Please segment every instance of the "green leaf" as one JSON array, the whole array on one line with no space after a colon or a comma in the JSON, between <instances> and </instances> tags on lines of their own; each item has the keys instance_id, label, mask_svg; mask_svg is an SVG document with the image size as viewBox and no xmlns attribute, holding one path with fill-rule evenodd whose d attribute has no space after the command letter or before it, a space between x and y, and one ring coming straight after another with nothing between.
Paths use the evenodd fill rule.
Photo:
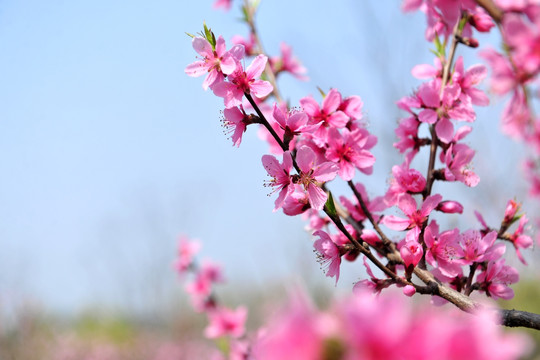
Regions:
<instances>
[{"instance_id":1,"label":"green leaf","mask_svg":"<svg viewBox=\"0 0 540 360\"><path fill-rule=\"evenodd\" d=\"M196 36L187 32L185 32L185 34L192 38L193 38L195 37Z\"/></svg>"},{"instance_id":2,"label":"green leaf","mask_svg":"<svg viewBox=\"0 0 540 360\"><path fill-rule=\"evenodd\" d=\"M211 45L213 49L214 50L215 50L216 42L215 36L211 30L207 27L205 22L203 22L205 38Z\"/></svg>"},{"instance_id":3,"label":"green leaf","mask_svg":"<svg viewBox=\"0 0 540 360\"><path fill-rule=\"evenodd\" d=\"M326 207L328 212L328 215L331 217L336 217L337 215L337 213L333 197L331 192L329 192L329 195L326 203Z\"/></svg>"},{"instance_id":4,"label":"green leaf","mask_svg":"<svg viewBox=\"0 0 540 360\"><path fill-rule=\"evenodd\" d=\"M326 97L326 94L318 85L317 88L321 95L323 99Z\"/></svg>"}]
</instances>

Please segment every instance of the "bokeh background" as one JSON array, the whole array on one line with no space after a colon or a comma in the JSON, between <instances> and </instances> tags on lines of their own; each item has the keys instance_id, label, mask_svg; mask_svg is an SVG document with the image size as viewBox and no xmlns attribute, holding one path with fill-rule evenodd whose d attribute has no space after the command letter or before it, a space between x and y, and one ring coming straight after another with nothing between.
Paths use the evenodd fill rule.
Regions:
<instances>
[{"instance_id":1,"label":"bokeh background","mask_svg":"<svg viewBox=\"0 0 540 360\"><path fill-rule=\"evenodd\" d=\"M349 292L353 282L362 278L364 271L360 263L345 265L337 289L333 279L325 278L315 260L310 238L301 219L272 212L273 199L262 185L267 176L259 161L268 148L250 127L239 149L232 147L219 123L222 100L201 89L202 78L187 78L183 69L196 58L187 34L201 31L203 21L229 42L233 34L247 35L247 28L240 22L239 1L235 0L231 12L212 11L212 1L159 0L155 1L23 1L5 0L0 3L0 249L0 332L25 334L20 324L34 324L31 331L53 323L91 337L103 330L122 339L134 335L133 323L158 327L165 323L172 338L192 328L201 329L204 323L195 324L172 266L180 234L203 240L202 257L210 257L224 266L228 284L223 290L231 306L282 291L298 283L323 297L330 292ZM418 63L433 63L429 45L424 39L424 14L401 14L398 1L262 1L257 19L262 40L269 55L278 55L280 41L286 41L308 70L309 81L303 83L285 74L279 80L280 90L293 105L309 93L319 100L318 89L338 88L344 96L361 95L370 131L379 137L374 176L358 176L373 197L384 193L391 167L403 160L391 146L400 113L394 103L421 83L410 75L411 68ZM483 181L472 190L461 184L437 184L434 190L443 192L466 206L464 216L445 217L446 224L466 228L477 224L472 211L481 210L489 224L500 222L506 202L514 197L532 212L539 208L528 197L519 164L525 149L499 133L499 117L503 101L493 97L490 109L477 108L479 117L467 142L477 151L473 167ZM512 264L533 283L539 281L532 251L525 252L531 266L524 268L508 250ZM479 61L473 50L460 48L467 67ZM479 38L481 43L499 47L497 31ZM336 193L346 190L337 184L330 185ZM530 291L520 297L530 299Z\"/></svg>"}]
</instances>

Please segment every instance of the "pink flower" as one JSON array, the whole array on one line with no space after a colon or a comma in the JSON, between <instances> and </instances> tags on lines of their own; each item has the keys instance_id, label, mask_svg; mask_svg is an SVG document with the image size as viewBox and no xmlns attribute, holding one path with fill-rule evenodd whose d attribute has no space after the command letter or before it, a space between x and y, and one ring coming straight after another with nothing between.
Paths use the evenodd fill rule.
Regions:
<instances>
[{"instance_id":1,"label":"pink flower","mask_svg":"<svg viewBox=\"0 0 540 360\"><path fill-rule=\"evenodd\" d=\"M188 76L197 77L207 73L207 75L202 85L205 90L223 81L223 75L229 75L233 73L237 66L236 62L241 60L244 55L244 48L240 45L236 45L228 51L226 51L225 41L221 35L216 42L215 52L208 40L201 37L194 37L192 41L192 45L196 52L203 57L202 59L191 64L186 67L185 71Z\"/></svg>"},{"instance_id":2,"label":"pink flower","mask_svg":"<svg viewBox=\"0 0 540 360\"><path fill-rule=\"evenodd\" d=\"M333 241L331 237L325 232L321 230L319 230L313 233L314 236L319 236L319 239L314 242L314 247L317 252L318 261L320 262L322 267L327 267L326 276L329 277L336 277L336 285L339 278L341 259L340 251L338 247Z\"/></svg>"},{"instance_id":3,"label":"pink flower","mask_svg":"<svg viewBox=\"0 0 540 360\"><path fill-rule=\"evenodd\" d=\"M409 230L406 236L407 242L415 241L417 243L420 230L431 212L440 202L442 200L442 196L438 194L427 197L418 211L417 204L414 198L408 194L402 194L398 200L397 205L407 217L406 219L391 215L384 216L381 222L389 228L398 231Z\"/></svg>"},{"instance_id":4,"label":"pink flower","mask_svg":"<svg viewBox=\"0 0 540 360\"><path fill-rule=\"evenodd\" d=\"M474 105L483 106L489 105L489 99L485 93L475 87L478 84L487 76L487 70L485 66L479 64L471 66L467 71L464 71L463 59L460 55L456 62L452 78L454 82L459 84L461 88L461 96L467 96Z\"/></svg>"},{"instance_id":5,"label":"pink flower","mask_svg":"<svg viewBox=\"0 0 540 360\"><path fill-rule=\"evenodd\" d=\"M468 230L461 235L460 242L464 251L463 262L466 266L476 262L478 263L486 261L493 261L499 259L504 253L507 247L502 243L495 244L495 240L497 239L497 231L491 231L483 237L480 232L476 230Z\"/></svg>"},{"instance_id":6,"label":"pink flower","mask_svg":"<svg viewBox=\"0 0 540 360\"><path fill-rule=\"evenodd\" d=\"M502 129L503 132L511 137L518 139L526 138L527 130L529 124L532 119L530 109L525 95L522 90L519 88L513 92L513 95L503 110L501 121Z\"/></svg>"},{"instance_id":7,"label":"pink flower","mask_svg":"<svg viewBox=\"0 0 540 360\"><path fill-rule=\"evenodd\" d=\"M310 208L309 199L306 193L300 185L294 184L292 190L290 191L288 196L286 196L284 201L282 204L283 213L287 215L292 216L300 214L305 212Z\"/></svg>"},{"instance_id":8,"label":"pink flower","mask_svg":"<svg viewBox=\"0 0 540 360\"><path fill-rule=\"evenodd\" d=\"M392 167L392 173L393 177L390 181L390 186L385 196L385 200L388 206L392 206L395 205L400 195L408 192L417 193L421 193L424 189L426 185L426 181L423 175L417 169L410 169L408 163L404 163L400 166L396 165Z\"/></svg>"},{"instance_id":9,"label":"pink flower","mask_svg":"<svg viewBox=\"0 0 540 360\"><path fill-rule=\"evenodd\" d=\"M310 132L316 129L320 125L308 125L308 121L309 119L306 113L299 111L292 111L284 113L275 102L273 110L273 117L279 125L282 130L284 130L284 142L287 144L296 136L304 132Z\"/></svg>"},{"instance_id":10,"label":"pink flower","mask_svg":"<svg viewBox=\"0 0 540 360\"><path fill-rule=\"evenodd\" d=\"M272 85L268 81L258 80L256 79L263 73L268 58L263 54L257 56L245 71L240 67L236 68L236 70L228 76L228 81L224 81L217 84L213 87L213 90L216 95L224 98L225 107L230 108L236 106L241 105L244 93L253 94L255 97L262 98L271 93L273 89Z\"/></svg>"},{"instance_id":11,"label":"pink flower","mask_svg":"<svg viewBox=\"0 0 540 360\"><path fill-rule=\"evenodd\" d=\"M326 162L316 165L315 164L315 154L313 150L307 146L303 146L298 149L296 160L301 171L298 182L299 184L303 185L308 194L309 201L312 207L317 210L322 210L327 200L327 196L320 186L326 182L334 179L338 171L338 168L336 164L330 162Z\"/></svg>"},{"instance_id":12,"label":"pink flower","mask_svg":"<svg viewBox=\"0 0 540 360\"><path fill-rule=\"evenodd\" d=\"M207 260L204 260L193 282L186 284L185 289L187 293L191 295L192 303L196 311L205 311L214 307L214 303L209 298L212 291L212 285L216 283L220 283L224 281L222 271L220 266Z\"/></svg>"},{"instance_id":13,"label":"pink flower","mask_svg":"<svg viewBox=\"0 0 540 360\"><path fill-rule=\"evenodd\" d=\"M213 7L214 9L223 8L224 11L229 11L231 7L232 3L232 0L216 0L213 5Z\"/></svg>"},{"instance_id":14,"label":"pink flower","mask_svg":"<svg viewBox=\"0 0 540 360\"><path fill-rule=\"evenodd\" d=\"M363 101L358 95L354 95L343 99L338 109L344 112L348 116L352 119L357 120L361 119L363 115L362 116Z\"/></svg>"},{"instance_id":15,"label":"pink flower","mask_svg":"<svg viewBox=\"0 0 540 360\"><path fill-rule=\"evenodd\" d=\"M326 158L338 164L339 168L338 174L343 180L348 181L353 179L356 168L365 173L370 174L372 171L372 167L375 162L375 157L368 151L362 148L362 139L365 144L367 137L361 138L361 133L358 131L350 132L347 128L343 129L341 133L335 128L330 128L328 132Z\"/></svg>"},{"instance_id":16,"label":"pink flower","mask_svg":"<svg viewBox=\"0 0 540 360\"><path fill-rule=\"evenodd\" d=\"M510 266L504 264L504 258L497 261L489 261L485 271L478 275L477 282L481 284L482 288L487 294L495 299L501 298L507 300L508 300L514 297L514 293L512 289L507 286L519 281L519 275L516 269Z\"/></svg>"},{"instance_id":17,"label":"pink flower","mask_svg":"<svg viewBox=\"0 0 540 360\"><path fill-rule=\"evenodd\" d=\"M241 143L243 134L246 130L247 125L251 124L252 122L249 116L244 112L243 108L234 107L224 110L224 118L222 121L222 125L224 128L226 134L232 134L231 139L233 142L233 146L239 147Z\"/></svg>"},{"instance_id":18,"label":"pink flower","mask_svg":"<svg viewBox=\"0 0 540 360\"><path fill-rule=\"evenodd\" d=\"M324 146L327 140L328 132L328 127L342 128L346 125L350 118L342 111L338 110L342 100L341 95L337 90L331 89L323 100L322 107L310 96L300 100L300 103L305 113L307 113L311 120L311 124L316 124L321 123L321 125L314 134L314 141L319 146Z\"/></svg>"},{"instance_id":19,"label":"pink flower","mask_svg":"<svg viewBox=\"0 0 540 360\"><path fill-rule=\"evenodd\" d=\"M243 336L245 332L245 323L247 316L247 308L240 306L235 311L225 308L216 308L209 313L209 319L210 323L205 330L205 336L211 339L229 335L236 338Z\"/></svg>"},{"instance_id":20,"label":"pink flower","mask_svg":"<svg viewBox=\"0 0 540 360\"><path fill-rule=\"evenodd\" d=\"M462 274L461 265L459 259L463 257L464 253L459 243L459 233L458 229L446 231L439 235L439 229L436 222L432 221L425 229L423 238L427 249L426 256L426 260L429 264L438 269L446 277L453 278Z\"/></svg>"},{"instance_id":21,"label":"pink flower","mask_svg":"<svg viewBox=\"0 0 540 360\"><path fill-rule=\"evenodd\" d=\"M292 158L290 152L285 152L283 155L283 161L281 165L273 155L264 155L262 158L262 163L268 174L273 178L264 185L273 187L272 193L280 190L278 197L275 201L275 206L274 211L277 211L282 205L291 188L288 186L292 184L291 178L289 174L292 167Z\"/></svg>"},{"instance_id":22,"label":"pink flower","mask_svg":"<svg viewBox=\"0 0 540 360\"><path fill-rule=\"evenodd\" d=\"M423 254L423 249L421 243L420 245L416 239L412 239L408 241L406 239L402 244L399 250L402 258L406 267L408 268L412 266L416 266L422 258Z\"/></svg>"},{"instance_id":23,"label":"pink flower","mask_svg":"<svg viewBox=\"0 0 540 360\"><path fill-rule=\"evenodd\" d=\"M451 144L450 146L444 154L444 160L443 161L447 167L444 171L444 176L447 181L459 181L470 187L476 186L480 180L476 174L468 168L469 164L474 156L474 151L464 144ZM441 152L441 158L443 155Z\"/></svg>"},{"instance_id":24,"label":"pink flower","mask_svg":"<svg viewBox=\"0 0 540 360\"><path fill-rule=\"evenodd\" d=\"M254 51L256 50L256 41L255 37L251 32L248 39L244 39L242 36L238 35L234 35L231 39L232 43L236 44L243 45L245 49L246 56L252 56L258 54Z\"/></svg>"},{"instance_id":25,"label":"pink flower","mask_svg":"<svg viewBox=\"0 0 540 360\"><path fill-rule=\"evenodd\" d=\"M282 72L289 72L298 79L304 81L310 80L305 74L307 70L292 54L292 50L290 46L283 42L280 45L281 57L274 57L270 58L270 64L273 70L276 74Z\"/></svg>"},{"instance_id":26,"label":"pink flower","mask_svg":"<svg viewBox=\"0 0 540 360\"><path fill-rule=\"evenodd\" d=\"M533 247L533 241L531 237L523 234L525 225L528 221L528 219L524 214L519 221L518 227L514 233L509 237L514 246L517 255L519 259L523 264L527 264L521 253L519 249L521 248L525 249Z\"/></svg>"},{"instance_id":27,"label":"pink flower","mask_svg":"<svg viewBox=\"0 0 540 360\"><path fill-rule=\"evenodd\" d=\"M479 52L480 57L487 61L491 68L492 72L490 79L490 83L491 91L499 95L504 95L516 87L519 83L510 63L507 57L489 48Z\"/></svg>"},{"instance_id":28,"label":"pink flower","mask_svg":"<svg viewBox=\"0 0 540 360\"><path fill-rule=\"evenodd\" d=\"M192 265L194 256L200 250L201 246L200 242L196 241L191 241L185 236L181 236L179 241L178 252L178 257L174 265L175 269L181 274L185 273L189 268Z\"/></svg>"}]
</instances>

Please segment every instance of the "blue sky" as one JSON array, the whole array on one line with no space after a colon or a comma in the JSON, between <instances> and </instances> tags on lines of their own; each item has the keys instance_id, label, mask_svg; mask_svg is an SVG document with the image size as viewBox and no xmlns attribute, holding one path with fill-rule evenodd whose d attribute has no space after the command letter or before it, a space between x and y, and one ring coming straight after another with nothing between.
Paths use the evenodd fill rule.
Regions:
<instances>
[{"instance_id":1,"label":"blue sky","mask_svg":"<svg viewBox=\"0 0 540 360\"><path fill-rule=\"evenodd\" d=\"M324 279L314 259L309 238L300 219L272 212L273 202L262 185L267 176L259 161L267 148L249 129L240 148L234 149L222 133L219 120L222 101L201 88L202 79L187 78L183 70L196 56L186 32L200 32L203 20L229 41L233 34L246 34L246 29L238 20L237 0L230 14L211 10L212 1L4 1L0 4L0 170L0 306L24 299L58 311L76 311L92 303L137 308L155 306L180 288L169 266L174 258L178 234L184 233L204 240L203 256L209 256L225 265L232 286L249 284L254 289L264 289L269 282L304 276L332 287L334 280ZM263 1L258 18L261 35L268 53L278 54L280 41L286 40L309 71L310 81L302 83L289 76L280 80L281 92L294 104L307 93L318 97L316 87L337 88L346 96L356 94L362 96L371 131L379 137L380 144L374 152L378 159L374 176L357 178L367 183L373 196L382 193L392 165L401 159L390 147L399 113L393 103L420 83L409 74L414 64L432 62L428 44L423 39L424 19L421 14L401 16L398 2ZM475 158L475 168L488 187L461 195L460 200L476 206L500 207L516 194L524 194L519 178L500 180L520 147L497 134L499 120L496 113L480 110L476 133L469 139L488 156ZM363 272L356 263L341 282L345 289ZM464 50L466 66L474 63L471 50ZM495 199L488 190L506 184ZM453 185L447 188L459 195L462 188ZM490 154L499 154L496 167ZM508 146L509 150L500 154L501 145Z\"/></svg>"}]
</instances>

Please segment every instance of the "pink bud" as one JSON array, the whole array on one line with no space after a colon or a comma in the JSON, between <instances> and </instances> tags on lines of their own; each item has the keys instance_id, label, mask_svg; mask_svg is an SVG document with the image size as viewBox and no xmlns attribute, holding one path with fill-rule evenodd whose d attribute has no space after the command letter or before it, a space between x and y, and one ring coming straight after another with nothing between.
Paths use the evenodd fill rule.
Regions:
<instances>
[{"instance_id":1,"label":"pink bud","mask_svg":"<svg viewBox=\"0 0 540 360\"><path fill-rule=\"evenodd\" d=\"M515 216L521 205L522 204L518 203L513 200L509 200L505 211L503 223L509 223L512 221Z\"/></svg>"},{"instance_id":2,"label":"pink bud","mask_svg":"<svg viewBox=\"0 0 540 360\"><path fill-rule=\"evenodd\" d=\"M403 292L405 296L411 297L415 294L416 290L414 286L410 285L406 285L403 289Z\"/></svg>"},{"instance_id":3,"label":"pink bud","mask_svg":"<svg viewBox=\"0 0 540 360\"><path fill-rule=\"evenodd\" d=\"M415 266L419 263L423 255L423 249L421 245L416 241L410 241L404 242L400 250L401 257L402 257L406 267L408 267L412 265Z\"/></svg>"},{"instance_id":4,"label":"pink bud","mask_svg":"<svg viewBox=\"0 0 540 360\"><path fill-rule=\"evenodd\" d=\"M459 202L453 201L442 201L435 209L444 213L457 213L461 214L463 211L463 207Z\"/></svg>"},{"instance_id":5,"label":"pink bud","mask_svg":"<svg viewBox=\"0 0 540 360\"><path fill-rule=\"evenodd\" d=\"M469 21L472 26L476 28L479 32L489 32L491 28L495 26L490 16L483 12L479 11L471 17Z\"/></svg>"}]
</instances>

